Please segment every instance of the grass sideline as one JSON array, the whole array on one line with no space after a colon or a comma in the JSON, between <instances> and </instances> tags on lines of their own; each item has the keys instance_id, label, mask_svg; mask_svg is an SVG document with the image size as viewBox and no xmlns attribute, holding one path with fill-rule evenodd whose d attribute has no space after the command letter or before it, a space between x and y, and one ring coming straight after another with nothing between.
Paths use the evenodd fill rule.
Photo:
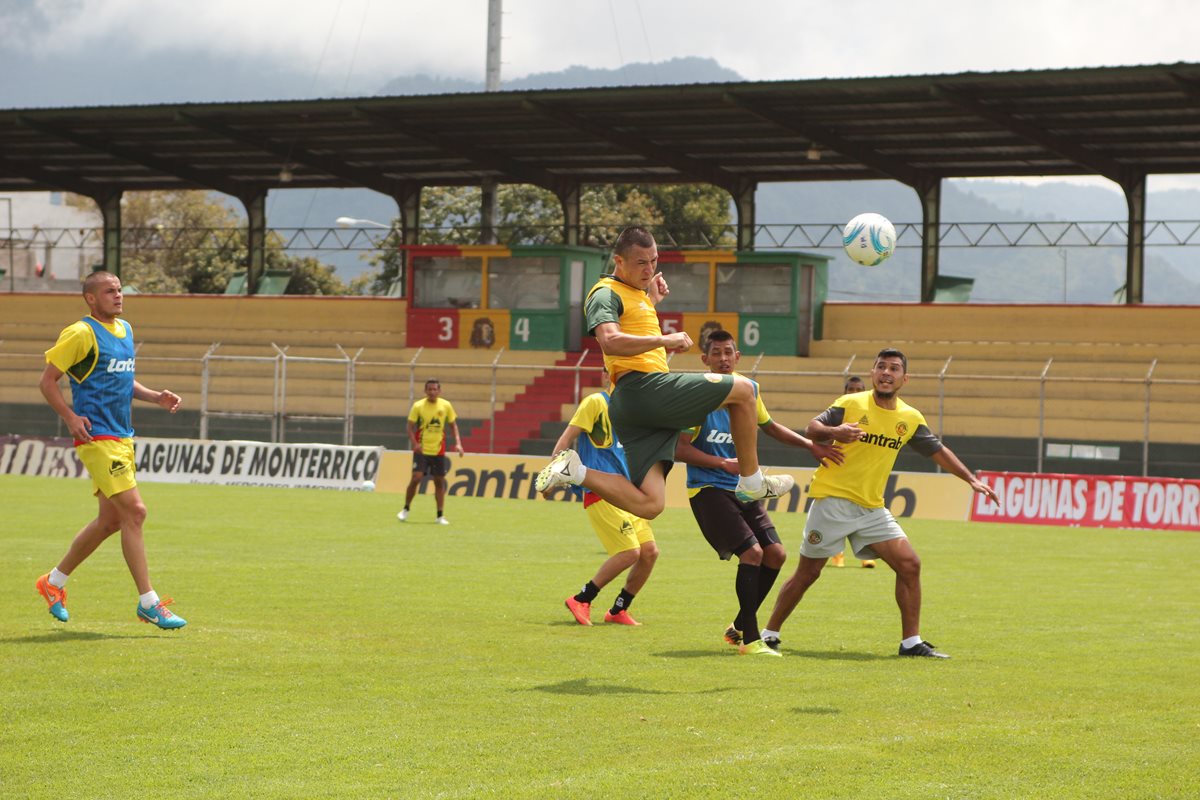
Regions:
<instances>
[{"instance_id":1,"label":"grass sideline","mask_svg":"<svg viewBox=\"0 0 1200 800\"><path fill-rule=\"evenodd\" d=\"M714 558L686 511L670 510L653 526L664 554L632 611L643 627L576 626L562 605L604 558L579 505L451 497L445 510L453 526L436 527L431 497L419 496L408 524L396 522L397 495L147 484L149 558L155 586L190 623L180 632L162 632L134 620L136 598L115 537L77 571L68 588L71 623L55 623L32 588L95 509L83 481L2 476L4 520L0 538L0 798L171 798L778 797L1119 798L1200 797L1200 592L1196 592L1200 534L908 521L904 524L924 561L924 634L953 660L900 660L891 570L828 569L784 629L785 659L738 657L720 638L733 613L733 567ZM799 528L780 531L794 562ZM596 602L595 619L618 589L610 585Z\"/></svg>"}]
</instances>

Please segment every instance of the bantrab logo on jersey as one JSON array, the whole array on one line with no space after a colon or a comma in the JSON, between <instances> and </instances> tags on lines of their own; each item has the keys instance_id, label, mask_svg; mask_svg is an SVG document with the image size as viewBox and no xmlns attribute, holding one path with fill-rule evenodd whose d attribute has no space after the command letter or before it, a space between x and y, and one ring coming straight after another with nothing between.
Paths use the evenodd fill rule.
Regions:
<instances>
[{"instance_id":1,"label":"bantrab logo on jersey","mask_svg":"<svg viewBox=\"0 0 1200 800\"><path fill-rule=\"evenodd\" d=\"M114 373L135 372L135 359L131 358L122 360L118 360L115 358L110 358L109 362L106 369L106 373Z\"/></svg>"}]
</instances>

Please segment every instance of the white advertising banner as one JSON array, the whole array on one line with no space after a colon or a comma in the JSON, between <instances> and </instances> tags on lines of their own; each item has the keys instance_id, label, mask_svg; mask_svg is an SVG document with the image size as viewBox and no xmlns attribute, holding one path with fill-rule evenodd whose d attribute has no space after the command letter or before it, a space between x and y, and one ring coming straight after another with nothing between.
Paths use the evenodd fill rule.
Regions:
<instances>
[{"instance_id":1,"label":"white advertising banner","mask_svg":"<svg viewBox=\"0 0 1200 800\"><path fill-rule=\"evenodd\" d=\"M318 444L275 444L261 442L139 438L135 440L138 482L159 482L344 489L373 489L383 452L383 448ZM67 477L86 477L86 473L75 455L71 440L38 437L4 436L0 438L0 474L16 474Z\"/></svg>"}]
</instances>

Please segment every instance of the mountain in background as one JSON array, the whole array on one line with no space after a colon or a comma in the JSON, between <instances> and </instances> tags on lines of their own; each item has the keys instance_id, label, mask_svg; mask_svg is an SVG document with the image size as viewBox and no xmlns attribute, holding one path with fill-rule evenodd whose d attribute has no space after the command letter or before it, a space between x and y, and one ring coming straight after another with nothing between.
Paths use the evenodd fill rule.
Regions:
<instances>
[{"instance_id":1,"label":"mountain in background","mask_svg":"<svg viewBox=\"0 0 1200 800\"><path fill-rule=\"evenodd\" d=\"M745 80L738 73L722 66L711 58L685 57L654 63L634 63L611 69L599 69L573 65L561 71L537 73L503 82L501 91L546 90L624 86L732 82ZM422 74L396 78L386 83L377 94L382 95L411 95L484 91L485 82L448 78L438 78Z\"/></svg>"},{"instance_id":2,"label":"mountain in background","mask_svg":"<svg viewBox=\"0 0 1200 800\"><path fill-rule=\"evenodd\" d=\"M1123 195L1114 190L1059 182L1031 184L1002 180L949 180L942 183L942 222L959 224L943 237L938 273L974 279L973 301L1109 303L1125 282L1125 249L1119 237L1111 236L1112 246L1087 247L1084 239L1052 221L1096 222L1086 228L1093 239L1117 224L1123 231L1126 213ZM921 209L914 189L892 181L759 185L757 219L760 224L841 223L864 211L877 211L896 223L899 243L896 253L879 267L860 268L843 255L837 242L816 250L798 243L790 249L808 250L832 257L828 295L834 300L915 300L919 298ZM1156 244L1169 240L1162 234L1148 238L1144 291L1146 302L1200 304L1200 253L1195 246ZM1200 191L1174 190L1150 195L1148 219L1200 220ZM1045 238L1029 225L1035 221L1049 237L1061 237L1056 246L1038 246ZM1027 244L1005 247L1000 234ZM1000 232L986 233L988 223L999 223ZM1195 222L1179 230L1182 236L1195 227ZM989 246L962 247L973 240Z\"/></svg>"}]
</instances>

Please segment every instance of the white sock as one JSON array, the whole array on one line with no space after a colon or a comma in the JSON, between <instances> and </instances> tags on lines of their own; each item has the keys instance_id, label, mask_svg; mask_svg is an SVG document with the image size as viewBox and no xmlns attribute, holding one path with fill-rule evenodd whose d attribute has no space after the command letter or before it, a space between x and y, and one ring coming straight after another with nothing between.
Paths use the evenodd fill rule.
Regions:
<instances>
[{"instance_id":1,"label":"white sock","mask_svg":"<svg viewBox=\"0 0 1200 800\"><path fill-rule=\"evenodd\" d=\"M758 491L763 486L763 474L761 469L751 476L739 476L738 489L746 490L752 492Z\"/></svg>"},{"instance_id":2,"label":"white sock","mask_svg":"<svg viewBox=\"0 0 1200 800\"><path fill-rule=\"evenodd\" d=\"M903 639L901 643L901 647L906 648L910 648L923 641L919 635L916 635Z\"/></svg>"},{"instance_id":3,"label":"white sock","mask_svg":"<svg viewBox=\"0 0 1200 800\"><path fill-rule=\"evenodd\" d=\"M763 640L770 639L768 638L781 639L779 631L773 631L765 628L761 630L760 636Z\"/></svg>"},{"instance_id":4,"label":"white sock","mask_svg":"<svg viewBox=\"0 0 1200 800\"><path fill-rule=\"evenodd\" d=\"M57 588L63 588L68 580L69 576L55 567L49 572L48 582Z\"/></svg>"},{"instance_id":5,"label":"white sock","mask_svg":"<svg viewBox=\"0 0 1200 800\"><path fill-rule=\"evenodd\" d=\"M157 593L153 590L139 596L139 602L142 608L149 609L155 606L159 603L160 599Z\"/></svg>"}]
</instances>

